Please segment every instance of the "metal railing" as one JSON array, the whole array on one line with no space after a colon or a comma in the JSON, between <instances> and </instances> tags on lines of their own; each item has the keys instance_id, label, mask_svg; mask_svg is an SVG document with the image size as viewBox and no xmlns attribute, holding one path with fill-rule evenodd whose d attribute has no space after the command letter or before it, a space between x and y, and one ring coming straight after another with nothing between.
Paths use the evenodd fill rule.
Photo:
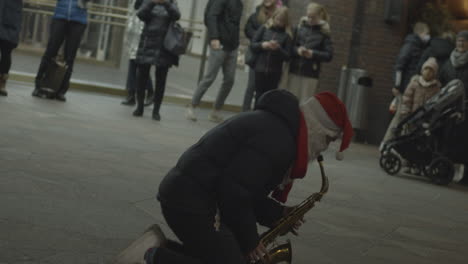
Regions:
<instances>
[{"instance_id":1,"label":"metal railing","mask_svg":"<svg viewBox=\"0 0 468 264\"><path fill-rule=\"evenodd\" d=\"M124 50L123 43L129 15L129 10L127 6L123 7L116 6L116 0L101 0L104 4L90 3L88 7L88 25L78 52L78 58L84 58L99 63L110 65L119 66ZM20 49L42 52L47 44L49 33L50 20L53 15L57 0L23 0L23 6L24 15ZM203 22L187 19L179 20L186 30L193 32L193 38L200 39L203 37Z\"/></svg>"}]
</instances>

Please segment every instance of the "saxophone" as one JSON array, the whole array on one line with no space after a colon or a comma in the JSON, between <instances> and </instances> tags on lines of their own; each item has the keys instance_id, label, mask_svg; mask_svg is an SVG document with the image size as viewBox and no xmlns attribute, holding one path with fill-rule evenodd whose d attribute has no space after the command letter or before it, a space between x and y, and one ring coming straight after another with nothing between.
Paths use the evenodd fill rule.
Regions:
<instances>
[{"instance_id":1,"label":"saxophone","mask_svg":"<svg viewBox=\"0 0 468 264\"><path fill-rule=\"evenodd\" d=\"M270 264L283 263L291 263L292 259L292 247L290 241L275 247L275 242L277 237L290 231L297 222L302 219L307 212L314 207L315 203L320 201L323 196L328 192L329 182L325 174L323 166L323 158L321 155L317 158L320 168L322 181L322 185L320 191L311 195L286 216L279 220L275 225L275 226L266 232L261 237L261 241L265 247L269 248ZM260 261L255 263L257 264L261 263Z\"/></svg>"}]
</instances>

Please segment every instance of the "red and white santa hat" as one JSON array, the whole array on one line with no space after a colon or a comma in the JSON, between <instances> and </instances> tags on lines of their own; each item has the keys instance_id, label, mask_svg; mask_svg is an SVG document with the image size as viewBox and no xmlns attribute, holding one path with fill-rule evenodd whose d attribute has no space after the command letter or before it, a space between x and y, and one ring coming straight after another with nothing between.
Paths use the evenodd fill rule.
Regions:
<instances>
[{"instance_id":1,"label":"red and white santa hat","mask_svg":"<svg viewBox=\"0 0 468 264\"><path fill-rule=\"evenodd\" d=\"M339 150L336 154L336 160L343 160L343 153L349 146L353 136L353 129L347 113L346 107L342 101L334 94L330 92L323 92L316 95L311 101L310 107L313 108L314 119L318 121L321 127L325 129L325 131L339 131L338 136L342 135L341 136L341 145ZM319 104L316 104L314 99L316 99ZM317 106L320 104L321 107Z\"/></svg>"}]
</instances>

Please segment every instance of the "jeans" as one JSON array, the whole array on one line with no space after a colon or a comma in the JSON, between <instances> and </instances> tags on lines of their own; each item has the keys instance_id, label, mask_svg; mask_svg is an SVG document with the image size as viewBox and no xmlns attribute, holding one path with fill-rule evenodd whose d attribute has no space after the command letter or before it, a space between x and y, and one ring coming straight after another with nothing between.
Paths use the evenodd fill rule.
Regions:
<instances>
[{"instance_id":1,"label":"jeans","mask_svg":"<svg viewBox=\"0 0 468 264\"><path fill-rule=\"evenodd\" d=\"M16 44L10 42L5 40L0 40L0 74L8 74L11 67L12 61L11 55L13 50L16 46Z\"/></svg>"},{"instance_id":2,"label":"jeans","mask_svg":"<svg viewBox=\"0 0 468 264\"><path fill-rule=\"evenodd\" d=\"M137 70L138 66L135 59L131 59L130 61L129 59L128 73L127 78L126 87L128 94L129 97L135 97L137 89ZM148 79L145 89L146 90L148 95L154 95L152 80L151 81L151 76L149 76Z\"/></svg>"},{"instance_id":3,"label":"jeans","mask_svg":"<svg viewBox=\"0 0 468 264\"><path fill-rule=\"evenodd\" d=\"M73 66L82 37L86 28L86 25L77 22L60 19L53 19L51 24L50 35L45 53L42 58L36 78L36 87L38 87L41 81L45 76L46 71L52 61L58 54L60 48L64 43L64 60L68 67L60 88L56 93L64 95L68 91L70 79L73 71Z\"/></svg>"},{"instance_id":4,"label":"jeans","mask_svg":"<svg viewBox=\"0 0 468 264\"><path fill-rule=\"evenodd\" d=\"M206 73L196 90L192 99L192 105L196 107L199 105L203 96L215 80L217 76L220 69L222 69L223 73L223 81L215 102L214 107L216 110L220 110L223 106L234 84L236 72L237 64L237 49L233 51L215 50L210 47L210 55L208 58L208 68Z\"/></svg>"},{"instance_id":5,"label":"jeans","mask_svg":"<svg viewBox=\"0 0 468 264\"><path fill-rule=\"evenodd\" d=\"M154 105L153 112L159 113L160 107L164 96L166 85L167 78L169 67L156 67L155 80ZM150 70L152 65L148 64L138 64L137 77L137 102L139 108L143 108L144 101L145 95L145 89L150 78Z\"/></svg>"}]
</instances>

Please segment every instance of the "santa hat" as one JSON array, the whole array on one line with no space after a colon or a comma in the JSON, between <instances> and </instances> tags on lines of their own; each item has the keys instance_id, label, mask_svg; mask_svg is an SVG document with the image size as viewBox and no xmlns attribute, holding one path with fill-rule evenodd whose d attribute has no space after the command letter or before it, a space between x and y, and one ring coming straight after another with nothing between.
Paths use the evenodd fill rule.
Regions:
<instances>
[{"instance_id":1,"label":"santa hat","mask_svg":"<svg viewBox=\"0 0 468 264\"><path fill-rule=\"evenodd\" d=\"M336 155L337 160L343 160L343 151L349 147L351 140L353 136L353 129L347 113L346 107L342 101L334 94L329 92L322 92L314 96L318 101L326 113L326 117L319 118L320 122L325 125L331 126L331 124L326 124L332 121L341 131L341 145L339 150Z\"/></svg>"}]
</instances>

